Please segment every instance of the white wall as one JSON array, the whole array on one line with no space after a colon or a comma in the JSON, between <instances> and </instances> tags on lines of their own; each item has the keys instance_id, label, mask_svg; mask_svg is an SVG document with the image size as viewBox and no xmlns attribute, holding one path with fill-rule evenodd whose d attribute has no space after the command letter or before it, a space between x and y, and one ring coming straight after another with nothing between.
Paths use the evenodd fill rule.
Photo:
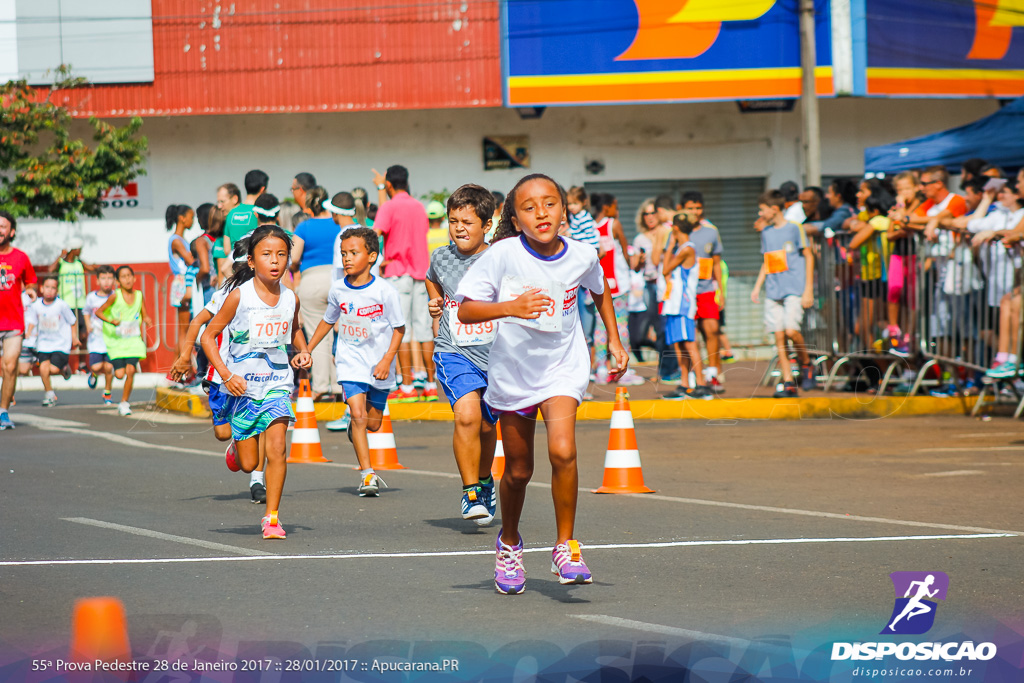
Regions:
<instances>
[{"instance_id":1,"label":"white wall","mask_svg":"<svg viewBox=\"0 0 1024 683\"><path fill-rule=\"evenodd\" d=\"M311 172L330 192L362 186L374 193L370 168L384 171L389 164L401 163L410 169L413 195L474 182L506 192L524 171L482 171L482 138L486 135L530 135L532 170L548 173L567 185L589 180L620 180L766 176L771 186L788 179L801 180L799 108L789 113L740 114L734 102L639 106L549 108L539 120L521 120L515 110L487 109L149 118L142 129L150 141L149 170L154 208L118 210L117 218L86 226L86 261L119 261L106 254L138 255L134 262L166 258L166 235L161 227L164 208L172 203L198 204L214 200L216 187L226 181L241 185L245 171L258 167L271 175L270 191L280 198L290 197L290 179L301 170ZM910 100L845 98L821 100L823 173L859 175L863 170L863 148L934 132L973 121L998 109L995 100ZM26 222L19 229L19 247L49 259L60 247L47 247L68 229ZM607 168L601 176L587 176L583 166L590 159L601 159ZM103 244L104 255L90 253L88 238Z\"/></svg>"}]
</instances>

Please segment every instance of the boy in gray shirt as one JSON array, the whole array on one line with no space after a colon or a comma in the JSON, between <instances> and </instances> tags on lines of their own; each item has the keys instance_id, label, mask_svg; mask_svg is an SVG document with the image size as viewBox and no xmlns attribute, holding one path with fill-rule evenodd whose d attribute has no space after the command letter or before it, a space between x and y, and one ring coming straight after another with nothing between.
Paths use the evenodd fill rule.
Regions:
<instances>
[{"instance_id":1,"label":"boy in gray shirt","mask_svg":"<svg viewBox=\"0 0 1024 683\"><path fill-rule=\"evenodd\" d=\"M451 244L434 250L426 276L426 285L435 334L433 359L436 366L436 376L455 414L453 446L456 461L463 483L461 510L463 518L484 526L492 521L496 508L496 495L491 470L496 440L496 417L482 399L487 386L487 368L490 349L498 325L497 321L475 324L460 323L458 316L458 303L453 297L465 273L488 247L484 237L491 226L496 204L493 194L481 186L469 184L459 188L448 198L447 207Z\"/></svg>"},{"instance_id":2,"label":"boy in gray shirt","mask_svg":"<svg viewBox=\"0 0 1024 683\"><path fill-rule=\"evenodd\" d=\"M800 332L804 309L813 307L813 251L808 242L802 225L787 222L784 216L785 200L781 192L772 189L759 198L759 217L768 225L761 233L762 251L764 259L751 295L752 302L758 303L761 286L765 285L765 324L768 331L774 334L783 381L776 388L775 397L797 397L797 391L789 361L787 339L792 342L800 363L804 391L814 387L814 377L805 343Z\"/></svg>"}]
</instances>

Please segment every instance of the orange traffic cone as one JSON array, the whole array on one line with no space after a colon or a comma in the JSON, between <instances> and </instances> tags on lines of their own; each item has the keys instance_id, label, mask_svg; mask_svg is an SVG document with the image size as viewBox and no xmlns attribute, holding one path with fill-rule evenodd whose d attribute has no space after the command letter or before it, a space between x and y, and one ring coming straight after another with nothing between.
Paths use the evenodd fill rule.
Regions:
<instances>
[{"instance_id":1,"label":"orange traffic cone","mask_svg":"<svg viewBox=\"0 0 1024 683\"><path fill-rule=\"evenodd\" d=\"M606 452L604 475L602 486L592 493L650 493L655 492L644 484L640 459L636 439L633 418L629 407L627 390L621 387L616 389L616 398L611 419L611 425L608 448Z\"/></svg>"},{"instance_id":2,"label":"orange traffic cone","mask_svg":"<svg viewBox=\"0 0 1024 683\"><path fill-rule=\"evenodd\" d=\"M113 597L95 597L76 600L74 607L72 625L71 660L75 662L93 662L100 660L107 662L131 662L132 658L127 629L124 606L121 601Z\"/></svg>"},{"instance_id":3,"label":"orange traffic cone","mask_svg":"<svg viewBox=\"0 0 1024 683\"><path fill-rule=\"evenodd\" d=\"M315 410L309 378L299 378L299 393L296 404L296 420L292 435L292 443L287 463L325 463L331 461L324 458L315 414Z\"/></svg>"},{"instance_id":4,"label":"orange traffic cone","mask_svg":"<svg viewBox=\"0 0 1024 683\"><path fill-rule=\"evenodd\" d=\"M505 460L501 432L500 423L496 423L495 426L497 433L495 449L491 469L491 474L494 479L500 479L503 475L505 467Z\"/></svg>"},{"instance_id":5,"label":"orange traffic cone","mask_svg":"<svg viewBox=\"0 0 1024 683\"><path fill-rule=\"evenodd\" d=\"M398 460L396 443L391 423L389 406L386 404L380 429L376 432L367 432L371 466L376 470L388 470L407 469Z\"/></svg>"}]
</instances>

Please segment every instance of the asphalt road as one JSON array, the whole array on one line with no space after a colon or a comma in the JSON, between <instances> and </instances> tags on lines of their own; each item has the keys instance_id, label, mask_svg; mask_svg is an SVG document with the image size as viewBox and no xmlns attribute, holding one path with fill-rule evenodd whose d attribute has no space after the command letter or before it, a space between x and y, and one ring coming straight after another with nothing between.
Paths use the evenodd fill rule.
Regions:
<instances>
[{"instance_id":1,"label":"asphalt road","mask_svg":"<svg viewBox=\"0 0 1024 683\"><path fill-rule=\"evenodd\" d=\"M264 541L258 532L262 507L249 503L247 475L229 472L207 422L147 410L139 403L131 419L95 405L93 392L65 392L56 408L39 408L40 395L25 393L12 413L18 429L0 434L0 680L47 680L26 668L32 658L67 655L73 602L83 596L112 595L124 601L133 651L138 658L239 661L247 657L302 661L370 661L374 657L460 659L463 678L528 674L571 665L594 669L648 662L671 679L687 667L711 681L713 672L760 669L751 652L776 652L778 672L811 667L808 653L837 641L877 640L893 608L893 571L942 571L950 577L950 591L928 636L1021 643L1024 588L1021 571L1024 428L1011 419L927 418L785 422L640 422L637 431L646 482L656 495L580 495L577 534L595 578L594 585L562 587L548 570L554 527L546 467L538 464L522 522L528 580L523 596L499 596L492 585L495 527L482 529L458 517L459 486L451 453L451 425L437 422L394 423L400 460L409 470L382 473L390 486L377 500L357 497L353 455L344 435L320 431L329 465L290 466L281 511L287 541ZM600 486L609 427L601 423L578 424L580 488ZM276 671L209 680L419 680L381 677L372 669L341 674ZM538 463L543 463L543 428L538 428ZM834 672L821 669L818 680L835 680ZM686 652L668 662L664 652Z\"/></svg>"}]
</instances>

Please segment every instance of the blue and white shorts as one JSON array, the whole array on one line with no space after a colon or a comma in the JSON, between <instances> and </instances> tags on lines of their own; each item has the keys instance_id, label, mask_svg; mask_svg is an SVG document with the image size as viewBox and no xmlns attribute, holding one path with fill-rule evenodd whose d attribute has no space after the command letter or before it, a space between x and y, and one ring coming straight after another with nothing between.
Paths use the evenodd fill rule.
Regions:
<instances>
[{"instance_id":1,"label":"blue and white shorts","mask_svg":"<svg viewBox=\"0 0 1024 683\"><path fill-rule=\"evenodd\" d=\"M236 397L225 391L227 397L219 413L223 425L230 422L234 441L241 441L255 437L267 430L273 421L283 418L294 421L295 417L289 392L281 390L272 390L262 399L257 400L247 396Z\"/></svg>"},{"instance_id":2,"label":"blue and white shorts","mask_svg":"<svg viewBox=\"0 0 1024 683\"><path fill-rule=\"evenodd\" d=\"M346 402L354 396L361 394L367 394L367 402L370 406L379 410L383 411L387 405L388 391L376 388L365 382L361 382L339 381L343 391Z\"/></svg>"},{"instance_id":3,"label":"blue and white shorts","mask_svg":"<svg viewBox=\"0 0 1024 683\"><path fill-rule=\"evenodd\" d=\"M667 344L671 344L696 341L696 329L695 320L687 316L679 315L665 315L665 340Z\"/></svg>"}]
</instances>

